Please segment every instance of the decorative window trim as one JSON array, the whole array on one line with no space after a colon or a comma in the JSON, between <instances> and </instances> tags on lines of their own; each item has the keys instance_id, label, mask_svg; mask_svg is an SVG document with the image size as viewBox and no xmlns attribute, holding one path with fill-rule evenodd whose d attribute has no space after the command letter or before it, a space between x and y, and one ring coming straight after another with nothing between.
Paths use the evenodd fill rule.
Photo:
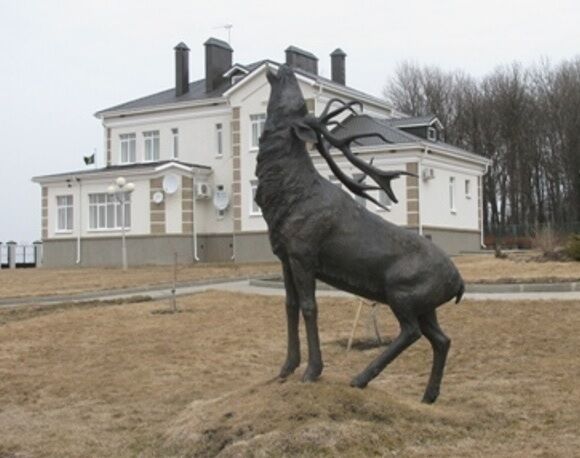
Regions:
<instances>
[{"instance_id":1,"label":"decorative window trim","mask_svg":"<svg viewBox=\"0 0 580 458\"><path fill-rule=\"evenodd\" d=\"M120 226L121 213L120 202L113 196L106 193L89 193L88 226L88 231L95 232L117 231L123 228ZM131 193L125 193L125 230L131 230ZM112 216L113 220L109 227L109 216Z\"/></svg>"},{"instance_id":2,"label":"decorative window trim","mask_svg":"<svg viewBox=\"0 0 580 458\"><path fill-rule=\"evenodd\" d=\"M224 135L223 136L224 132L223 124L221 123L216 123L214 133L215 131L216 153L216 158L221 158L223 157L224 143L223 145Z\"/></svg>"},{"instance_id":3,"label":"decorative window trim","mask_svg":"<svg viewBox=\"0 0 580 458\"><path fill-rule=\"evenodd\" d=\"M386 210L381 207L377 207L377 211L380 212L385 212L392 209L393 203L386 193L385 191L379 190L377 194L377 200L387 208L389 210Z\"/></svg>"},{"instance_id":4,"label":"decorative window trim","mask_svg":"<svg viewBox=\"0 0 580 458\"><path fill-rule=\"evenodd\" d=\"M134 133L119 134L120 141L119 152L119 164L129 164L137 162L136 153L136 134ZM126 157L124 158L124 154Z\"/></svg>"},{"instance_id":5,"label":"decorative window trim","mask_svg":"<svg viewBox=\"0 0 580 458\"><path fill-rule=\"evenodd\" d=\"M454 176L450 176L449 179L449 203L450 213L455 214L457 213L456 205L455 190L455 181L456 181Z\"/></svg>"},{"instance_id":6,"label":"decorative window trim","mask_svg":"<svg viewBox=\"0 0 580 458\"><path fill-rule=\"evenodd\" d=\"M466 199L471 199L472 196L471 191L471 181L470 179L466 179L464 184L465 196Z\"/></svg>"},{"instance_id":7,"label":"decorative window trim","mask_svg":"<svg viewBox=\"0 0 580 458\"><path fill-rule=\"evenodd\" d=\"M427 130L427 139L434 142L437 141L437 130L433 127L428 127Z\"/></svg>"},{"instance_id":8,"label":"decorative window trim","mask_svg":"<svg viewBox=\"0 0 580 458\"><path fill-rule=\"evenodd\" d=\"M250 115L250 121L249 144L249 151L253 152L258 151L259 147L259 139L263 132L266 118L266 114L264 113Z\"/></svg>"},{"instance_id":9,"label":"decorative window trim","mask_svg":"<svg viewBox=\"0 0 580 458\"><path fill-rule=\"evenodd\" d=\"M72 194L62 195L56 196L57 207L55 226L55 233L72 233L74 229L74 198ZM63 222L62 228L60 226L60 222ZM63 216L62 221L61 221L61 215Z\"/></svg>"},{"instance_id":10,"label":"decorative window trim","mask_svg":"<svg viewBox=\"0 0 580 458\"><path fill-rule=\"evenodd\" d=\"M260 208L255 201L255 195L257 190L258 184L258 180L250 180L250 186L249 191L250 189L249 197L250 195L249 215L252 216L262 216L262 212Z\"/></svg>"},{"instance_id":11,"label":"decorative window trim","mask_svg":"<svg viewBox=\"0 0 580 458\"><path fill-rule=\"evenodd\" d=\"M173 128L171 129L172 135L172 158L176 160L179 156L179 132L178 128Z\"/></svg>"},{"instance_id":12,"label":"decorative window trim","mask_svg":"<svg viewBox=\"0 0 580 458\"><path fill-rule=\"evenodd\" d=\"M144 162L155 162L160 160L160 139L159 130L154 130L152 131L147 131L143 132L144 144Z\"/></svg>"}]
</instances>

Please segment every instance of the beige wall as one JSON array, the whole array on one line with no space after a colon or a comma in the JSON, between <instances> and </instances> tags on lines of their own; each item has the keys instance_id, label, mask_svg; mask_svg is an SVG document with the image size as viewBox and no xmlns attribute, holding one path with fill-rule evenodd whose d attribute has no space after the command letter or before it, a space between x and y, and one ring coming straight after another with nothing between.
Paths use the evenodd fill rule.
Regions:
<instances>
[{"instance_id":1,"label":"beige wall","mask_svg":"<svg viewBox=\"0 0 580 458\"><path fill-rule=\"evenodd\" d=\"M224 103L217 106L201 107L178 110L170 110L166 112L147 115L137 115L129 117L107 119L104 124L111 129L111 147L113 164L120 164L120 135L126 133L136 133L137 162L143 161L144 149L143 131L160 130L160 160L168 160L172 158L173 127L179 130L179 161L211 167L212 174L208 181L213 189L220 184L231 196L232 188L232 173L233 161L231 137L231 108ZM232 212L229 208L223 217L219 217L212 203L212 199L196 200L197 228L198 232L224 233L231 232L233 224ZM177 199L168 199L167 204L168 211L167 228L168 233L180 233L182 229L181 213ZM216 124L222 124L222 138L223 152L221 156L217 154Z\"/></svg>"}]
</instances>

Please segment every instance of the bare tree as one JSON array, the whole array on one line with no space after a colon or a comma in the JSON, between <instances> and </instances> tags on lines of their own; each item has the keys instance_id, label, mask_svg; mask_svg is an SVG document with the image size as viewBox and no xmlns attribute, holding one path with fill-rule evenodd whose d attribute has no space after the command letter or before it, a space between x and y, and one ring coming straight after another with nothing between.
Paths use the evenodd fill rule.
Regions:
<instances>
[{"instance_id":1,"label":"bare tree","mask_svg":"<svg viewBox=\"0 0 580 458\"><path fill-rule=\"evenodd\" d=\"M526 69L517 63L498 67L483 78L477 80L459 71L446 72L436 67L420 66L415 63L403 62L385 86L384 95L399 111L413 115L436 114L443 124L448 142L492 159L493 165L484 179L484 221L488 230L493 227L505 230L508 225L530 226L547 223L562 224L580 220L580 57L554 66L545 61Z\"/></svg>"}]
</instances>

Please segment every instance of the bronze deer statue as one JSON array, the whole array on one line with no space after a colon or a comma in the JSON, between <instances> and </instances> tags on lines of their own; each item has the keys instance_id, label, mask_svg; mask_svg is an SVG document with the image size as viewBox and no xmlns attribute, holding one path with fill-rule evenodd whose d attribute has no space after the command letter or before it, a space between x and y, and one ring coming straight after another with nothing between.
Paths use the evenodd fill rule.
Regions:
<instances>
[{"instance_id":1,"label":"bronze deer statue","mask_svg":"<svg viewBox=\"0 0 580 458\"><path fill-rule=\"evenodd\" d=\"M283 64L276 73L268 71L267 78L271 86L271 91L264 130L261 137L256 169L258 187L255 198L267 223L272 250L282 263L285 288L288 338L287 358L281 369L280 378L287 378L300 365L299 316L301 311L305 324L308 346L308 364L302 381L315 381L323 370L318 331L315 281L319 279L337 288L389 306L400 324L400 332L385 351L351 381L351 386L363 388L403 351L424 335L432 345L434 355L432 370L422 402L432 403L438 397L450 340L441 330L437 321L436 308L454 298L459 302L464 291L463 280L449 257L429 240L407 229L398 227L366 209L340 188L317 173L305 143L314 143L335 174L353 193L370 199L380 206L366 191L381 188L396 202L390 182L406 172L382 171L354 155L349 145L358 138L376 134L368 134L338 139L328 129L336 117L347 110L356 113L353 107L357 103L341 104L340 108L330 109L337 101L331 100L319 118L309 114L295 75L289 66ZM357 167L376 182L378 186L371 186L351 179L339 169L328 151L328 145L336 147Z\"/></svg>"}]
</instances>

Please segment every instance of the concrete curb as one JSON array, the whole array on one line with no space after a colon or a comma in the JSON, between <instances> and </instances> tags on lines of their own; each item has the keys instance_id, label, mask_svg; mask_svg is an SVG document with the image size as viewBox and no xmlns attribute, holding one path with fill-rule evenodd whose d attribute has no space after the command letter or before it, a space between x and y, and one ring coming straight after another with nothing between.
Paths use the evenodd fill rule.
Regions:
<instances>
[{"instance_id":1,"label":"concrete curb","mask_svg":"<svg viewBox=\"0 0 580 458\"><path fill-rule=\"evenodd\" d=\"M146 287L140 287L120 289L94 291L67 295L41 296L17 297L0 299L0 307L23 305L38 305L71 302L80 302L96 300L103 300L142 295L146 296L151 293L157 293L170 292L173 285L164 284L162 285L153 285ZM178 296L184 294L179 290L195 287L200 287L226 283L232 283L254 279L259 277L246 277L226 278L217 278L177 283L176 287ZM164 297L169 295L167 293L157 297Z\"/></svg>"},{"instance_id":2,"label":"concrete curb","mask_svg":"<svg viewBox=\"0 0 580 458\"><path fill-rule=\"evenodd\" d=\"M475 283L466 284L466 293L489 294L522 293L541 293L564 292L580 292L580 282L560 282L556 283L521 283L473 284ZM261 278L257 279L250 279L250 285L258 287L282 289L284 286L282 281L274 278ZM318 281L317 284L317 289L324 290L336 290L333 287Z\"/></svg>"}]
</instances>

